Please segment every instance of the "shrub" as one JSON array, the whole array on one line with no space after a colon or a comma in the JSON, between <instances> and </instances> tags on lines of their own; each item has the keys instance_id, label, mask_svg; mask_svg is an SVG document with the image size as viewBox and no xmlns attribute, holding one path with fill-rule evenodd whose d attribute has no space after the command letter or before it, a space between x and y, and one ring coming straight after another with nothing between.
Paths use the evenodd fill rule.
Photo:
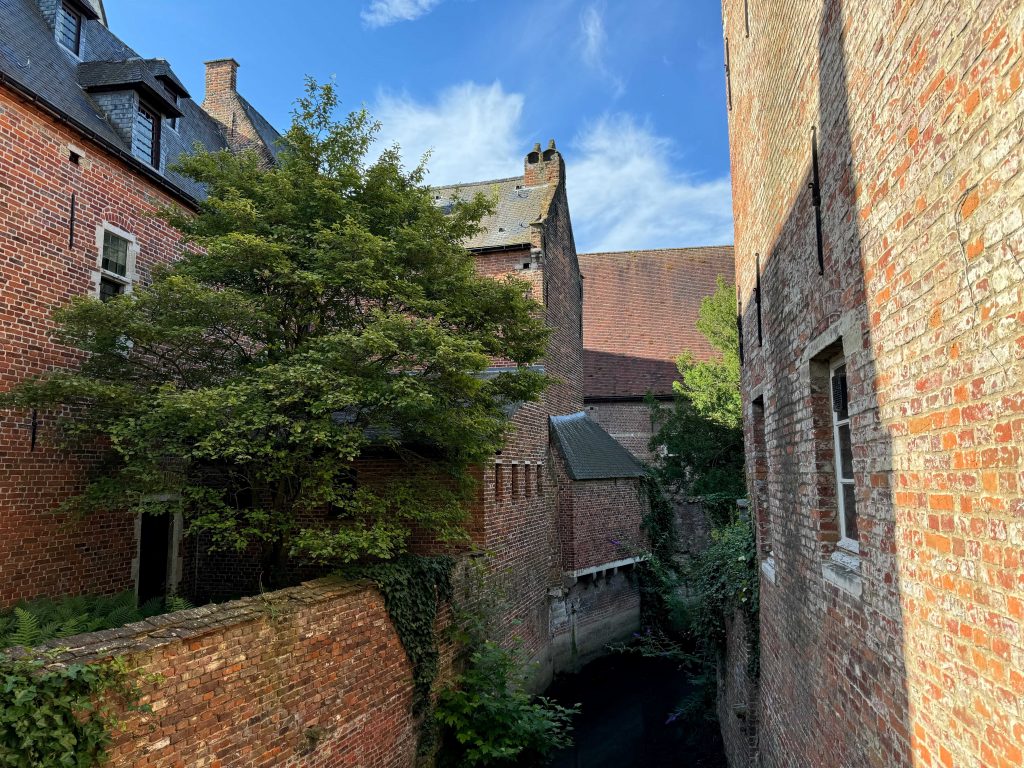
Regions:
<instances>
[{"instance_id":1,"label":"shrub","mask_svg":"<svg viewBox=\"0 0 1024 768\"><path fill-rule=\"evenodd\" d=\"M521 666L516 654L490 641L484 641L470 654L466 668L454 686L441 693L436 708L435 718L446 730L442 764L453 766L536 766L553 751L571 744L570 719L579 709L562 707L543 697L533 697L523 689Z\"/></svg>"}]
</instances>

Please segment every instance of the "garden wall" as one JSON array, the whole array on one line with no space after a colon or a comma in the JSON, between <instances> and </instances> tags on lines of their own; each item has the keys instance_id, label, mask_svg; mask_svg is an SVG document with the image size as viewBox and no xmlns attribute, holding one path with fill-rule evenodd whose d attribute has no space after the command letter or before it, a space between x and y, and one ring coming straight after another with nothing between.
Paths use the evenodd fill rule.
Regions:
<instances>
[{"instance_id":1,"label":"garden wall","mask_svg":"<svg viewBox=\"0 0 1024 768\"><path fill-rule=\"evenodd\" d=\"M109 765L113 768L284 766L383 768L413 766L420 723L412 713L413 685L410 663L387 614L381 594L370 583L323 579L260 596L165 615L117 629L80 636L69 654L78 661L123 656L143 673L158 673L162 679L143 688L153 713L128 716L125 732L116 734Z\"/></svg>"}]
</instances>

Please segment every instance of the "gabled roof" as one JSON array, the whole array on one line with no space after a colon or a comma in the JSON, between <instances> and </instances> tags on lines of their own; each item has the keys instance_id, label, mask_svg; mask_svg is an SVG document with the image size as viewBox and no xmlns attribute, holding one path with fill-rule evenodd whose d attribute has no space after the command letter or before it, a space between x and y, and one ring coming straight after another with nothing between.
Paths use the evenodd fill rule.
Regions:
<instances>
[{"instance_id":1,"label":"gabled roof","mask_svg":"<svg viewBox=\"0 0 1024 768\"><path fill-rule=\"evenodd\" d=\"M147 102L167 116L179 117L183 114L167 95L165 87L158 81L147 62L141 59L130 59L118 61L89 61L81 63L78 68L78 83L88 92L97 92L117 90L135 90L144 96Z\"/></svg>"},{"instance_id":2,"label":"gabled roof","mask_svg":"<svg viewBox=\"0 0 1024 768\"><path fill-rule=\"evenodd\" d=\"M578 257L584 280L584 398L643 398L646 394L669 395L678 376L675 360L682 352L689 352L698 360L713 359L718 353L696 327L701 300L715 292L717 276L722 275L729 284L734 282L733 246L706 247L582 254Z\"/></svg>"},{"instance_id":3,"label":"gabled roof","mask_svg":"<svg viewBox=\"0 0 1024 768\"><path fill-rule=\"evenodd\" d=\"M574 480L588 480L642 477L646 471L631 453L584 413L580 412L572 415L550 417L550 428L564 458L570 477Z\"/></svg>"},{"instance_id":4,"label":"gabled roof","mask_svg":"<svg viewBox=\"0 0 1024 768\"><path fill-rule=\"evenodd\" d=\"M455 198L470 200L479 194L496 199L496 211L481 221L482 231L464 244L469 250L507 247L521 245L527 246L531 244L532 226L544 216L553 185L547 184L526 187L523 176L487 181L459 184L434 188L435 203L440 206L448 206Z\"/></svg>"},{"instance_id":5,"label":"gabled roof","mask_svg":"<svg viewBox=\"0 0 1024 768\"><path fill-rule=\"evenodd\" d=\"M91 7L99 19L84 21L82 28L83 63L77 60L57 42L36 0L0 0L0 86L9 87L32 100L43 110L71 124L74 128L135 168L139 173L170 192L186 200L203 199L205 192L202 186L167 169L181 154L191 152L197 142L212 151L229 148L226 137L218 123L189 98L179 98L176 108L183 116L175 130L164 130L161 143L164 165L159 172L134 158L129 147L83 86L99 89L123 86L144 88L150 97L161 102L153 106L170 115L177 113L163 103L166 87L183 97L188 94L165 60L144 59L109 30L101 0L80 0L87 7ZM276 133L261 116L258 125L261 133ZM84 80L79 81L80 62Z\"/></svg>"}]
</instances>

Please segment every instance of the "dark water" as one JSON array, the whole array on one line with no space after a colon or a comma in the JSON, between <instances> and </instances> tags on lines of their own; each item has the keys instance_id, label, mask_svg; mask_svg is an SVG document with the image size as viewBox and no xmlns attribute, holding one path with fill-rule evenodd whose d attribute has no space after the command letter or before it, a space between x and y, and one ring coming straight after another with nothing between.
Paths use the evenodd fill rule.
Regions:
<instances>
[{"instance_id":1,"label":"dark water","mask_svg":"<svg viewBox=\"0 0 1024 768\"><path fill-rule=\"evenodd\" d=\"M713 722L687 723L665 721L690 689L689 677L674 662L617 654L590 663L578 674L559 677L545 694L564 705L582 704L582 712L574 718L574 746L559 753L550 765L556 768L725 768L726 764L717 725Z\"/></svg>"}]
</instances>

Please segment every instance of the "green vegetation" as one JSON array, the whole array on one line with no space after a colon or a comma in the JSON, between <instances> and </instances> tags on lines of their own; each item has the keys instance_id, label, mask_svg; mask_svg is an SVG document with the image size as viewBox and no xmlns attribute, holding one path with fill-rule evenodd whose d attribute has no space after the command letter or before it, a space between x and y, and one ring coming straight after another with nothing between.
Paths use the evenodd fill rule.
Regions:
<instances>
[{"instance_id":1,"label":"green vegetation","mask_svg":"<svg viewBox=\"0 0 1024 768\"><path fill-rule=\"evenodd\" d=\"M63 664L56 661L56 652L45 656L16 658L0 653L0 766L7 768L90 768L104 763L113 730L120 724L120 714L130 711L145 711L146 707L138 703L141 693L133 675L122 660L118 659L103 663Z\"/></svg>"},{"instance_id":2,"label":"green vegetation","mask_svg":"<svg viewBox=\"0 0 1024 768\"><path fill-rule=\"evenodd\" d=\"M727 523L735 506L735 500L745 496L742 414L739 386L740 377L739 344L736 322L736 303L734 289L720 277L716 292L702 301L697 327L721 354L719 359L703 362L695 362L690 355L682 355L676 363L682 379L674 383L675 396L670 406L655 405L654 418L659 427L651 446L664 446L664 456L657 468L660 481L670 491L701 500L714 522Z\"/></svg>"},{"instance_id":3,"label":"green vegetation","mask_svg":"<svg viewBox=\"0 0 1024 768\"><path fill-rule=\"evenodd\" d=\"M523 689L522 666L517 654L490 641L484 641L473 648L456 684L441 693L436 708L436 718L447 730L447 749L441 765L462 766L539 766L545 757L555 750L571 744L571 717L579 710L562 707L545 698L532 696Z\"/></svg>"},{"instance_id":4,"label":"green vegetation","mask_svg":"<svg viewBox=\"0 0 1024 768\"><path fill-rule=\"evenodd\" d=\"M544 376L525 367L540 359L549 335L526 281L481 277L463 244L494 204L481 197L440 209L425 182L425 166L404 169L398 149L389 147L372 163L368 155L377 127L363 111L336 122L334 88L311 82L282 141L279 163L267 169L254 153L200 153L182 159L177 170L204 185L209 193L196 215L167 209L162 217L183 234L182 258L127 294L108 301L79 297L56 314L58 341L86 352L80 369L50 373L0 397L0 407L53 409L60 414L63 440L111 446L106 466L67 507L76 511L117 508L133 513L183 513L191 534L206 533L216 547L243 550L254 542L264 548L269 587L289 555L329 564L393 558L406 550L413 530L447 541L464 537L465 502L474 485L469 468L499 450L509 425L502 407L510 401L534 401L546 385ZM388 451L404 464L384 484L356 483L356 462L370 452ZM524 366L518 373L478 376L495 356ZM311 513L330 509L328 521Z\"/></svg>"},{"instance_id":5,"label":"green vegetation","mask_svg":"<svg viewBox=\"0 0 1024 768\"><path fill-rule=\"evenodd\" d=\"M472 768L478 766L501 768L539 766L553 751L571 744L571 718L579 709L562 707L548 699L531 695L525 689L526 669L519 646L504 647L492 641L499 618L507 611L507 602L481 559L468 565L458 582L458 594L453 606L453 639L461 649L457 662L459 670L454 681L439 694L434 714L441 742L438 764L447 768Z\"/></svg>"},{"instance_id":6,"label":"green vegetation","mask_svg":"<svg viewBox=\"0 0 1024 768\"><path fill-rule=\"evenodd\" d=\"M0 649L15 646L31 647L53 639L94 631L119 627L152 616L193 607L188 601L179 597L155 598L138 607L134 594L129 591L111 596L95 596L87 595L54 599L44 598L21 604L0 612Z\"/></svg>"},{"instance_id":7,"label":"green vegetation","mask_svg":"<svg viewBox=\"0 0 1024 768\"><path fill-rule=\"evenodd\" d=\"M652 544L652 555L641 569L645 629L626 650L674 659L691 667L696 684L693 694L681 705L676 718L714 717L715 666L724 648L726 621L742 610L747 621L752 675L758 672L757 634L759 599L759 574L752 523L737 514L736 500L745 496L739 352L734 288L719 277L716 293L702 301L698 328L721 353L718 359L700 363L685 355L677 360L681 380L675 383L675 398L669 407L654 404L654 417L660 428L651 443L652 449L665 446L657 465L645 485L651 509L644 523ZM671 501L672 496L700 501L712 525L711 540L705 549L685 559L680 558Z\"/></svg>"},{"instance_id":8,"label":"green vegetation","mask_svg":"<svg viewBox=\"0 0 1024 768\"><path fill-rule=\"evenodd\" d=\"M432 687L438 671L439 658L435 628L439 604L451 600L453 559L449 557L423 557L406 555L390 561L348 567L343 572L344 576L366 578L375 582L383 595L390 618L412 664L414 683L414 713L423 714L429 706Z\"/></svg>"}]
</instances>

